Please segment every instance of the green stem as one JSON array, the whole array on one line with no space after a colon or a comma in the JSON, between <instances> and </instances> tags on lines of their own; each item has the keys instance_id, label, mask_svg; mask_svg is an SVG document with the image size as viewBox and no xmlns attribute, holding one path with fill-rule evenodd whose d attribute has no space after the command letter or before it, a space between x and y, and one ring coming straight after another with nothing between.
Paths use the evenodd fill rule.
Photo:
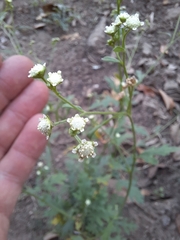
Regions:
<instances>
[{"instance_id":1,"label":"green stem","mask_svg":"<svg viewBox=\"0 0 180 240\"><path fill-rule=\"evenodd\" d=\"M131 31L129 30L126 32L123 31L123 33L122 46L124 50L123 53L123 66L125 77L128 78L128 76L126 66L126 44L125 46L126 42L126 40L127 34Z\"/></svg>"},{"instance_id":2,"label":"green stem","mask_svg":"<svg viewBox=\"0 0 180 240\"><path fill-rule=\"evenodd\" d=\"M53 123L53 126L56 126L62 123L68 122L67 121L67 119L63 119L65 120L58 121Z\"/></svg>"},{"instance_id":3,"label":"green stem","mask_svg":"<svg viewBox=\"0 0 180 240\"><path fill-rule=\"evenodd\" d=\"M75 135L74 137L80 145L81 142L81 138L80 140L79 136Z\"/></svg>"},{"instance_id":4,"label":"green stem","mask_svg":"<svg viewBox=\"0 0 180 240\"><path fill-rule=\"evenodd\" d=\"M61 100L69 105L74 109L81 113L85 113L86 112L79 107L75 105L62 96L57 90L56 87L53 86L49 83L47 81L43 76L42 79L46 84L47 86L47 82L49 84L48 88L54 92L58 98L62 99Z\"/></svg>"},{"instance_id":5,"label":"green stem","mask_svg":"<svg viewBox=\"0 0 180 240\"><path fill-rule=\"evenodd\" d=\"M131 115L132 107L132 100L134 87L128 87L129 95L129 99L127 111L128 114Z\"/></svg>"},{"instance_id":6,"label":"green stem","mask_svg":"<svg viewBox=\"0 0 180 240\"><path fill-rule=\"evenodd\" d=\"M121 213L125 205L129 195L131 189L133 177L134 169L135 169L136 157L136 137L134 125L132 118L129 114L125 115L128 117L131 123L132 130L133 136L133 161L131 169L129 173L129 182L127 192L121 207L120 212Z\"/></svg>"},{"instance_id":7,"label":"green stem","mask_svg":"<svg viewBox=\"0 0 180 240\"><path fill-rule=\"evenodd\" d=\"M58 98L59 98L64 102L71 106L71 107L79 112L84 113L85 111L80 108L76 106L61 95L56 89L55 87L53 91L55 93Z\"/></svg>"}]
</instances>

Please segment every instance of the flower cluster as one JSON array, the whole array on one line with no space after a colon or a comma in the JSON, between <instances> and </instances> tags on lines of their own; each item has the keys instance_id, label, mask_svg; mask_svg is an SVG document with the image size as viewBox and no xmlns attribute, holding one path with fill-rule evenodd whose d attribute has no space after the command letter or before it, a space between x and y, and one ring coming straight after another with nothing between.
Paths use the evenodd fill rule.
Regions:
<instances>
[{"instance_id":1,"label":"flower cluster","mask_svg":"<svg viewBox=\"0 0 180 240\"><path fill-rule=\"evenodd\" d=\"M81 117L79 114L75 114L75 116L67 119L68 124L69 123L70 127L69 131L70 135L75 137L80 143L74 148L72 152L78 154L79 156L79 161L83 161L85 158L92 157L94 158L96 155L93 148L99 144L96 142L88 141L84 139L81 142L81 139L76 135L84 131L85 125L89 120L90 119ZM46 80L44 76L46 68L45 66L46 64L40 65L42 64L36 64L29 72L29 76L27 77L34 77L43 79L43 80L52 91L52 86L55 87L59 84L63 82L63 79L60 70L56 72L49 72ZM39 122L37 128L41 133L45 135L47 140L48 140L51 134L52 129L55 124L45 115L42 116L44 117L40 118L39 117ZM38 164L42 165L42 162ZM37 173L40 173L39 169Z\"/></svg>"},{"instance_id":2,"label":"flower cluster","mask_svg":"<svg viewBox=\"0 0 180 240\"><path fill-rule=\"evenodd\" d=\"M117 16L115 20L110 26L106 26L106 27L104 32L110 35L114 35L118 29L117 27L119 26L128 28L129 29L135 30L139 27L144 25L144 22L141 22L139 19L139 14L137 13L133 15L129 15L127 12L123 11Z\"/></svg>"},{"instance_id":3,"label":"flower cluster","mask_svg":"<svg viewBox=\"0 0 180 240\"><path fill-rule=\"evenodd\" d=\"M40 162L37 163L37 166L38 170L36 172L37 175L41 175L44 170L47 171L49 170L49 168L46 164L45 166L44 163L40 161Z\"/></svg>"},{"instance_id":4,"label":"flower cluster","mask_svg":"<svg viewBox=\"0 0 180 240\"><path fill-rule=\"evenodd\" d=\"M54 87L63 82L63 77L62 79L61 71L59 70L56 72L51 73L51 72L48 73L48 77L46 81L44 78L44 76L46 69L46 63L42 64L44 65L40 64L35 64L33 68L32 67L30 71L29 72L28 78L29 77L36 78L40 78L47 82L47 86L49 82L53 87L54 85Z\"/></svg>"},{"instance_id":5,"label":"flower cluster","mask_svg":"<svg viewBox=\"0 0 180 240\"><path fill-rule=\"evenodd\" d=\"M79 162L81 162L85 159L89 157L90 157L94 158L96 155L95 150L94 152L94 147L99 145L98 144L97 142L90 141L86 141L88 140L83 139L79 145L75 148L71 152L79 155Z\"/></svg>"},{"instance_id":6,"label":"flower cluster","mask_svg":"<svg viewBox=\"0 0 180 240\"><path fill-rule=\"evenodd\" d=\"M84 118L79 116L79 114L76 114L74 117L70 118L67 119L67 121L70 125L70 129L73 131L77 131L79 134L79 132L83 132L84 130L84 128L86 124L89 120L88 118Z\"/></svg>"},{"instance_id":7,"label":"flower cluster","mask_svg":"<svg viewBox=\"0 0 180 240\"><path fill-rule=\"evenodd\" d=\"M44 114L42 118L39 118L39 123L37 127L37 128L41 133L45 135L47 140L48 140L51 134L52 129L53 125L53 124L49 118L45 115Z\"/></svg>"}]
</instances>

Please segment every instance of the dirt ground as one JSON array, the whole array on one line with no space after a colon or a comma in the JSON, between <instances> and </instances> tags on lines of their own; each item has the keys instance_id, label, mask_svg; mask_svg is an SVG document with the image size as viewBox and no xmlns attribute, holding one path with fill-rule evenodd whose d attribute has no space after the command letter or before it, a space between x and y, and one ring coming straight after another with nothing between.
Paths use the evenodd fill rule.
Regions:
<instances>
[{"instance_id":1,"label":"dirt ground","mask_svg":"<svg viewBox=\"0 0 180 240\"><path fill-rule=\"evenodd\" d=\"M113 8L115 1L106 0L102 1L94 0L71 0L63 2L73 8L75 12L80 18L72 23L67 32L63 32L61 28L50 23L46 23L44 27L38 28L35 24L40 23L35 19L40 13L42 4L35 4L37 1L28 1L14 0L14 24L17 30L16 35L24 54L36 61L38 59L46 63L51 71L61 70L66 83L61 86L66 95L74 94L79 105L85 106L89 103L88 95L91 91L99 94L109 89L103 77L115 75L116 69L113 64L102 62L101 57L111 54L111 49L106 46L107 36L103 35L104 24L108 25L111 21L109 14ZM128 203L124 214L137 223L138 229L126 240L180 240L180 153L169 157L161 158L158 167L151 167L147 165L137 164L138 185L145 198L144 204ZM168 50L155 68L145 77L143 84L157 89L161 89L174 99L176 106L176 111L167 111L160 95L150 96L147 89L137 91L134 100L133 116L136 123L146 128L148 132L152 133L154 127L168 125L158 136L150 139L146 146L150 146L162 143L166 143L180 147L180 118L175 118L180 112L180 40L177 40ZM138 70L142 74L155 64L174 31L180 11L180 0L127 0L123 2L129 13L140 12L140 20L148 19L144 32L133 33L128 41L128 49L132 50L141 34L138 47L134 59L129 67L129 74L136 74ZM42 240L44 235L47 231L42 219L38 218L37 206L35 200L22 194L12 217L8 240ZM2 55L6 57L15 53L7 36L0 29L0 48ZM91 34L98 23L100 32L102 32L95 45ZM59 36L60 40L52 53L51 39ZM60 150L63 144L60 139L57 146ZM59 157L56 149L54 153L55 158ZM30 46L33 40L34 44ZM32 55L30 52L32 47Z\"/></svg>"}]
</instances>

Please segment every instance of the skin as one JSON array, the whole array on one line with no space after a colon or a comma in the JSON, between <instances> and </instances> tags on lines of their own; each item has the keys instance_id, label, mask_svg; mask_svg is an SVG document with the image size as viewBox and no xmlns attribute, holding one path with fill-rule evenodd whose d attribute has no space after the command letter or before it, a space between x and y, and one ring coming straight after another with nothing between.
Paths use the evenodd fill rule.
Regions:
<instances>
[{"instance_id":1,"label":"skin","mask_svg":"<svg viewBox=\"0 0 180 240\"><path fill-rule=\"evenodd\" d=\"M41 111L47 102L48 98L48 90L44 83L27 77L29 71L34 65L29 59L23 56L13 56L4 61L0 60L0 240L6 240L9 226L9 220L22 189L22 187L36 163L38 158L41 154L46 144L46 138L37 130L37 126L40 117L42 117Z\"/></svg>"}]
</instances>

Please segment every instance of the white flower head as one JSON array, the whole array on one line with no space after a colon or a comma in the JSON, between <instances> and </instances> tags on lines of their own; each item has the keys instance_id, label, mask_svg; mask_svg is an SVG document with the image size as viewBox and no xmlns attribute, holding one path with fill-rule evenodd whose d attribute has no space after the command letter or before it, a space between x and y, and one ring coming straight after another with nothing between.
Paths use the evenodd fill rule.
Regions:
<instances>
[{"instance_id":1,"label":"white flower head","mask_svg":"<svg viewBox=\"0 0 180 240\"><path fill-rule=\"evenodd\" d=\"M87 199L86 199L85 203L87 207L88 206L91 204L91 200Z\"/></svg>"},{"instance_id":2,"label":"white flower head","mask_svg":"<svg viewBox=\"0 0 180 240\"><path fill-rule=\"evenodd\" d=\"M89 157L95 158L96 154L94 150L94 147L99 145L98 144L97 142L88 141L84 139L83 139L79 145L71 151L73 152L71 153L77 153L79 156L79 162L83 162L84 160L85 159Z\"/></svg>"},{"instance_id":3,"label":"white flower head","mask_svg":"<svg viewBox=\"0 0 180 240\"><path fill-rule=\"evenodd\" d=\"M115 134L116 138L120 138L121 134L119 133L117 133Z\"/></svg>"},{"instance_id":4,"label":"white flower head","mask_svg":"<svg viewBox=\"0 0 180 240\"><path fill-rule=\"evenodd\" d=\"M37 163L37 165L38 167L42 167L44 165L43 162L42 163L41 161Z\"/></svg>"},{"instance_id":5,"label":"white flower head","mask_svg":"<svg viewBox=\"0 0 180 240\"><path fill-rule=\"evenodd\" d=\"M45 73L46 67L46 63L42 64L44 65L40 64L35 64L33 68L31 68L31 71L30 69L28 77L31 78L37 78L35 77L39 78L43 77Z\"/></svg>"},{"instance_id":6,"label":"white flower head","mask_svg":"<svg viewBox=\"0 0 180 240\"><path fill-rule=\"evenodd\" d=\"M73 131L83 132L84 130L84 128L86 124L89 120L88 118L84 118L79 116L79 114L76 114L74 117L70 118L67 119L67 121L70 125L70 129Z\"/></svg>"},{"instance_id":7,"label":"white flower head","mask_svg":"<svg viewBox=\"0 0 180 240\"><path fill-rule=\"evenodd\" d=\"M122 12L117 16L119 17L120 21L124 23L130 16L127 12L124 11Z\"/></svg>"},{"instance_id":8,"label":"white flower head","mask_svg":"<svg viewBox=\"0 0 180 240\"><path fill-rule=\"evenodd\" d=\"M44 170L48 171L49 169L50 168L46 165L45 167L44 165Z\"/></svg>"},{"instance_id":9,"label":"white flower head","mask_svg":"<svg viewBox=\"0 0 180 240\"><path fill-rule=\"evenodd\" d=\"M132 15L127 18L125 23L124 24L125 26L133 30L135 30L139 27L144 25L144 22L141 22L139 19L139 14L137 13L133 15Z\"/></svg>"},{"instance_id":10,"label":"white flower head","mask_svg":"<svg viewBox=\"0 0 180 240\"><path fill-rule=\"evenodd\" d=\"M112 24L115 26L118 26L122 23L119 17L119 15L118 15L115 20Z\"/></svg>"},{"instance_id":11,"label":"white flower head","mask_svg":"<svg viewBox=\"0 0 180 240\"><path fill-rule=\"evenodd\" d=\"M106 26L104 32L110 35L114 34L116 30L116 26L113 22L110 26Z\"/></svg>"},{"instance_id":12,"label":"white flower head","mask_svg":"<svg viewBox=\"0 0 180 240\"><path fill-rule=\"evenodd\" d=\"M43 118L39 118L39 122L37 128L41 133L45 135L47 140L48 140L51 134L52 129L53 125L53 124L49 118L45 115L43 115Z\"/></svg>"},{"instance_id":13,"label":"white flower head","mask_svg":"<svg viewBox=\"0 0 180 240\"><path fill-rule=\"evenodd\" d=\"M36 175L41 175L41 171L37 170L39 171L36 171Z\"/></svg>"},{"instance_id":14,"label":"white flower head","mask_svg":"<svg viewBox=\"0 0 180 240\"><path fill-rule=\"evenodd\" d=\"M62 79L61 71L56 71L58 72L52 72L54 73L49 72L48 74L49 78L48 76L47 80L50 84L51 83L52 86L56 86L61 83L63 82L63 77Z\"/></svg>"}]
</instances>

